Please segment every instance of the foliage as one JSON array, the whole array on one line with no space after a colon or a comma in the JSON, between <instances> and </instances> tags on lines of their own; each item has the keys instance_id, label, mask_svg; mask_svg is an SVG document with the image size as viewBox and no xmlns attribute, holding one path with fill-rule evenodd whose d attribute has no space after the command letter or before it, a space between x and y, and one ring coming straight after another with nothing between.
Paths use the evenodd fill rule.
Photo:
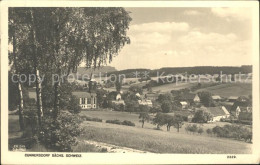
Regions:
<instances>
[{"instance_id":1,"label":"foliage","mask_svg":"<svg viewBox=\"0 0 260 165\"><path fill-rule=\"evenodd\" d=\"M189 132L192 132L193 134L198 131L198 127L197 124L190 124L186 126L185 130Z\"/></svg>"},{"instance_id":2,"label":"foliage","mask_svg":"<svg viewBox=\"0 0 260 165\"><path fill-rule=\"evenodd\" d=\"M192 122L199 123L206 123L211 120L212 116L210 113L203 110L199 110L197 111L196 111L193 118L192 117Z\"/></svg>"},{"instance_id":3,"label":"foliage","mask_svg":"<svg viewBox=\"0 0 260 165\"><path fill-rule=\"evenodd\" d=\"M204 132L203 128L199 128L198 130L198 134L202 134Z\"/></svg>"},{"instance_id":4,"label":"foliage","mask_svg":"<svg viewBox=\"0 0 260 165\"><path fill-rule=\"evenodd\" d=\"M98 122L102 122L102 119L98 118L94 117L96 118L92 118L87 116L81 116L82 119L86 121L93 121Z\"/></svg>"},{"instance_id":5,"label":"foliage","mask_svg":"<svg viewBox=\"0 0 260 165\"><path fill-rule=\"evenodd\" d=\"M127 120L125 120L120 124L130 126L134 126L136 125L132 122Z\"/></svg>"},{"instance_id":6,"label":"foliage","mask_svg":"<svg viewBox=\"0 0 260 165\"><path fill-rule=\"evenodd\" d=\"M72 149L71 147L77 144L77 136L79 136L81 132L81 127L80 129L79 125L82 121L80 117L64 111L60 114L56 120L49 116L44 116L43 120L42 121L42 126L40 130L39 139L42 144L47 148L51 148L57 151L64 151L68 152L73 150Z\"/></svg>"},{"instance_id":7,"label":"foliage","mask_svg":"<svg viewBox=\"0 0 260 165\"><path fill-rule=\"evenodd\" d=\"M200 92L199 91L198 95L202 104L207 107L215 107L216 106L214 101L211 96L212 96L212 94L208 92L204 91Z\"/></svg>"},{"instance_id":8,"label":"foliage","mask_svg":"<svg viewBox=\"0 0 260 165\"><path fill-rule=\"evenodd\" d=\"M129 91L134 92L132 93L136 93L143 94L143 90L140 86L134 85L133 85L129 87Z\"/></svg>"},{"instance_id":9,"label":"foliage","mask_svg":"<svg viewBox=\"0 0 260 165\"><path fill-rule=\"evenodd\" d=\"M76 114L81 112L81 107L79 105L79 101L75 96L71 96L71 98L69 102L68 108L69 112L74 113Z\"/></svg>"},{"instance_id":10,"label":"foliage","mask_svg":"<svg viewBox=\"0 0 260 165\"><path fill-rule=\"evenodd\" d=\"M177 130L179 133L179 129L182 127L183 123L183 116L179 115L174 115L173 120L173 124L174 126Z\"/></svg>"},{"instance_id":11,"label":"foliage","mask_svg":"<svg viewBox=\"0 0 260 165\"><path fill-rule=\"evenodd\" d=\"M212 133L212 129L209 128L206 130L207 134L211 135Z\"/></svg>"},{"instance_id":12,"label":"foliage","mask_svg":"<svg viewBox=\"0 0 260 165\"><path fill-rule=\"evenodd\" d=\"M249 129L245 127L243 127L239 125L234 125L228 124L230 125L224 125L223 127L217 126L212 129L212 131L215 135L219 137L232 138L241 140L243 139L247 142L251 142L252 136L252 131Z\"/></svg>"},{"instance_id":13,"label":"foliage","mask_svg":"<svg viewBox=\"0 0 260 165\"><path fill-rule=\"evenodd\" d=\"M136 125L132 122L127 120L125 120L122 122L119 120L106 120L106 123L116 124L121 125L134 126Z\"/></svg>"},{"instance_id":14,"label":"foliage","mask_svg":"<svg viewBox=\"0 0 260 165\"><path fill-rule=\"evenodd\" d=\"M167 113L171 111L172 110L172 106L170 102L168 101L164 101L161 106L162 111L163 113Z\"/></svg>"},{"instance_id":15,"label":"foliage","mask_svg":"<svg viewBox=\"0 0 260 165\"><path fill-rule=\"evenodd\" d=\"M163 113L157 113L155 117L153 118L152 122L154 125L158 125L157 126L158 131L162 125L163 126L165 123L165 118Z\"/></svg>"},{"instance_id":16,"label":"foliage","mask_svg":"<svg viewBox=\"0 0 260 165\"><path fill-rule=\"evenodd\" d=\"M126 108L125 109L126 111L131 113L132 112L138 111L137 110L139 107L139 105L137 101L133 100L125 100Z\"/></svg>"},{"instance_id":17,"label":"foliage","mask_svg":"<svg viewBox=\"0 0 260 165\"><path fill-rule=\"evenodd\" d=\"M148 111L149 113L149 107L144 105L140 105L139 109L140 108L139 120L140 118L139 122L143 123L142 124L142 129L144 126L145 121L149 122L150 121L150 117Z\"/></svg>"},{"instance_id":18,"label":"foliage","mask_svg":"<svg viewBox=\"0 0 260 165\"><path fill-rule=\"evenodd\" d=\"M173 98L171 93L167 93L165 94L160 94L158 97L157 101L162 104L162 103L166 101L171 102L172 102Z\"/></svg>"}]
</instances>

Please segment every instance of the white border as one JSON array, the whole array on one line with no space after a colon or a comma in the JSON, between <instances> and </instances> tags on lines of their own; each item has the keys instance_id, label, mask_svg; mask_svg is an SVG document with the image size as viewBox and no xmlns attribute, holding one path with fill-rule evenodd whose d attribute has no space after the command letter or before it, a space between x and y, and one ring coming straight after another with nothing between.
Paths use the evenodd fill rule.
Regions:
<instances>
[{"instance_id":1,"label":"white border","mask_svg":"<svg viewBox=\"0 0 260 165\"><path fill-rule=\"evenodd\" d=\"M259 40L259 3L256 1L215 1L172 1L174 2L166 1L89 1L43 1L2 1L1 4L1 136L1 156L3 164L13 164L17 163L22 164L113 164L117 163L124 164L167 164L176 163L180 164L217 163L221 164L228 163L256 163L260 162L259 141L260 137L259 130L260 123L259 122L260 115L259 114ZM253 43L253 84L253 154L235 154L237 158L235 159L227 159L227 154L131 154L89 153L82 153L82 158L55 158L51 157L47 158L28 158L24 157L25 153L9 152L8 149L8 98L8 51L8 38L7 31L8 33L7 15L8 7L36 7L40 6L45 7L105 7L103 6L110 7L249 7L253 9Z\"/></svg>"}]
</instances>

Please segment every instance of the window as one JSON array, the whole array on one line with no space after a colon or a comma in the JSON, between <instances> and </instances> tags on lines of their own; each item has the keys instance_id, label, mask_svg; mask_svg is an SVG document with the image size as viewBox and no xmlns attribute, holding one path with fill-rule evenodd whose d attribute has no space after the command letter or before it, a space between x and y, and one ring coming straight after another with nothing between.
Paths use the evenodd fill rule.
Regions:
<instances>
[{"instance_id":1,"label":"window","mask_svg":"<svg viewBox=\"0 0 260 165\"><path fill-rule=\"evenodd\" d=\"M94 96L94 104L96 104L96 98Z\"/></svg>"},{"instance_id":2,"label":"window","mask_svg":"<svg viewBox=\"0 0 260 165\"><path fill-rule=\"evenodd\" d=\"M87 98L87 104L91 104L91 98Z\"/></svg>"},{"instance_id":3,"label":"window","mask_svg":"<svg viewBox=\"0 0 260 165\"><path fill-rule=\"evenodd\" d=\"M82 98L82 104L85 104L85 98Z\"/></svg>"}]
</instances>

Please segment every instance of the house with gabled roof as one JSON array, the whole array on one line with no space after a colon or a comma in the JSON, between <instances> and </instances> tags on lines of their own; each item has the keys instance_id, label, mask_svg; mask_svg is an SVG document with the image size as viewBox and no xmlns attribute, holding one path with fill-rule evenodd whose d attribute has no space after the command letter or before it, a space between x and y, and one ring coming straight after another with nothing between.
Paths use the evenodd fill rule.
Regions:
<instances>
[{"instance_id":1,"label":"house with gabled roof","mask_svg":"<svg viewBox=\"0 0 260 165\"><path fill-rule=\"evenodd\" d=\"M222 98L218 95L215 95L211 96L214 101L220 101Z\"/></svg>"},{"instance_id":2,"label":"house with gabled roof","mask_svg":"<svg viewBox=\"0 0 260 165\"><path fill-rule=\"evenodd\" d=\"M96 95L97 97L96 93L92 93L80 91L74 91L76 92L72 92L72 95L76 97L77 98L79 102L79 106L83 109L88 109L97 108L97 99Z\"/></svg>"},{"instance_id":3,"label":"house with gabled roof","mask_svg":"<svg viewBox=\"0 0 260 165\"><path fill-rule=\"evenodd\" d=\"M220 121L222 119L229 118L230 116L230 114L227 109L223 106L219 106L215 107L203 107L203 111L204 110L208 112L212 115L212 119L208 122L213 122Z\"/></svg>"},{"instance_id":4,"label":"house with gabled roof","mask_svg":"<svg viewBox=\"0 0 260 165\"><path fill-rule=\"evenodd\" d=\"M196 103L200 102L200 98L199 98L198 94L190 93L183 93L181 96L182 100L180 101L188 101L190 103Z\"/></svg>"}]
</instances>

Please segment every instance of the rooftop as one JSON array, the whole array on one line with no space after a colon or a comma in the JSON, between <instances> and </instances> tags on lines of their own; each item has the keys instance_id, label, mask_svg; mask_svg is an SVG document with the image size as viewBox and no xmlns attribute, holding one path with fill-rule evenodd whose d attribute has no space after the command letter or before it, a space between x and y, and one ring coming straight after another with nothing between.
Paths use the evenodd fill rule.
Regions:
<instances>
[{"instance_id":1,"label":"rooftop","mask_svg":"<svg viewBox=\"0 0 260 165\"><path fill-rule=\"evenodd\" d=\"M83 92L79 91L74 91L76 92L72 92L72 95L76 96L78 98L89 98L97 96L96 95L96 93Z\"/></svg>"}]
</instances>

